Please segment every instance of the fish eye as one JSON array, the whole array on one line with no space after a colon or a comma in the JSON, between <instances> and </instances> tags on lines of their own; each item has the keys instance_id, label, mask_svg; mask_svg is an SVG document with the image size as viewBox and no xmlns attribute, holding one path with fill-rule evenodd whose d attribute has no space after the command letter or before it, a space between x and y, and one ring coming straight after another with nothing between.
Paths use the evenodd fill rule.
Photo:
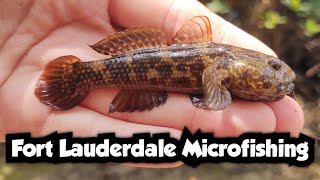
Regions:
<instances>
[{"instance_id":1,"label":"fish eye","mask_svg":"<svg viewBox=\"0 0 320 180\"><path fill-rule=\"evenodd\" d=\"M273 69L278 70L281 68L281 64L279 62L275 62L277 61L270 59L272 60L268 60L268 63Z\"/></svg>"}]
</instances>

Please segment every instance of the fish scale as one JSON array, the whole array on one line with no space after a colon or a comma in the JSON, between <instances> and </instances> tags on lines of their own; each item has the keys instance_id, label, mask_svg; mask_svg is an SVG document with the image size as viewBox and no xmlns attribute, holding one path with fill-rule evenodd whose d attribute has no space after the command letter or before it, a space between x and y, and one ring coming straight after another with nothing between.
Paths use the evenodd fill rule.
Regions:
<instances>
[{"instance_id":1,"label":"fish scale","mask_svg":"<svg viewBox=\"0 0 320 180\"><path fill-rule=\"evenodd\" d=\"M48 63L36 86L35 94L41 102L60 110L70 109L81 103L91 90L99 88L117 87L121 89L111 103L108 113L117 112L129 112L150 110L166 102L168 97L167 92L185 93L190 94L192 104L197 107L210 110L223 110L231 103L232 95L248 100L259 101L274 101L282 99L285 95L293 92L295 75L291 68L279 59L259 52L230 45L216 43L212 42L212 31L209 19L204 16L196 16L185 23L172 39L174 44L170 45L164 32L160 27L149 27L149 26L130 28L122 32L118 32L89 47L100 53L111 56L105 59L85 62L81 62L76 56L70 55L60 57Z\"/></svg>"}]
</instances>

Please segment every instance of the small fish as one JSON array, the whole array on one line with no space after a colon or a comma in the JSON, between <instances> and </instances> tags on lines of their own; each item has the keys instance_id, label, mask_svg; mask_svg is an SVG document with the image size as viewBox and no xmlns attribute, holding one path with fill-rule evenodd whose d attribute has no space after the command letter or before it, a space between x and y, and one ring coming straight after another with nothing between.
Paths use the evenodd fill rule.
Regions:
<instances>
[{"instance_id":1,"label":"small fish","mask_svg":"<svg viewBox=\"0 0 320 180\"><path fill-rule=\"evenodd\" d=\"M91 46L95 51L112 57L106 59L87 62L82 62L76 57L71 55L59 57L47 64L36 86L35 94L41 102L60 110L68 110L80 104L91 90L98 88L117 87L121 89L112 102L109 109L109 113L116 112L129 112L150 110L166 102L168 97L167 92L189 93L194 106L210 110L221 110L225 108L231 103L232 95L248 100L261 101L277 101L293 91L295 74L289 66L279 59L259 52L229 45L213 43L210 20L205 16L196 16L184 24L173 39L171 45L167 42L165 32L159 27L150 27L150 26L130 28L124 31L116 33Z\"/></svg>"}]
</instances>

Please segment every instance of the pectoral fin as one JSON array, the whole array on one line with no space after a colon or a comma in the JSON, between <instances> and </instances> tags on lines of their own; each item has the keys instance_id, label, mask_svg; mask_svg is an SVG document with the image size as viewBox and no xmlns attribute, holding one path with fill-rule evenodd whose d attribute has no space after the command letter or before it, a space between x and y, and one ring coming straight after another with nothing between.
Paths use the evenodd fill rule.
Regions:
<instances>
[{"instance_id":1,"label":"pectoral fin","mask_svg":"<svg viewBox=\"0 0 320 180\"><path fill-rule=\"evenodd\" d=\"M192 103L197 107L198 107L211 110L215 110L215 111L224 109L225 108L230 104L232 99L230 93L226 87L223 83L223 82L227 77L227 71L223 70L216 65L211 65L204 70L203 75L203 96L197 95L193 95L191 98Z\"/></svg>"},{"instance_id":2,"label":"pectoral fin","mask_svg":"<svg viewBox=\"0 0 320 180\"><path fill-rule=\"evenodd\" d=\"M109 113L118 112L128 112L141 111L150 110L166 102L167 96L166 92L149 91L129 90L121 90L113 100L109 108Z\"/></svg>"}]
</instances>

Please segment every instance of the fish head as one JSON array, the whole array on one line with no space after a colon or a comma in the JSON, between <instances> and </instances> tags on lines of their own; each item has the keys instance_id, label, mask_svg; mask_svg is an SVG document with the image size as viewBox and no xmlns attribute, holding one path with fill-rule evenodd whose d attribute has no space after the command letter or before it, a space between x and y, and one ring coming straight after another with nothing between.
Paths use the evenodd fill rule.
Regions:
<instances>
[{"instance_id":1,"label":"fish head","mask_svg":"<svg viewBox=\"0 0 320 180\"><path fill-rule=\"evenodd\" d=\"M242 98L250 100L272 101L281 100L284 96L293 92L294 85L293 82L296 76L294 72L288 65L278 58L261 53L249 50L246 50L242 53L237 53L231 61L231 65L229 68L229 72L230 76L229 81L229 90L232 94Z\"/></svg>"}]
</instances>

